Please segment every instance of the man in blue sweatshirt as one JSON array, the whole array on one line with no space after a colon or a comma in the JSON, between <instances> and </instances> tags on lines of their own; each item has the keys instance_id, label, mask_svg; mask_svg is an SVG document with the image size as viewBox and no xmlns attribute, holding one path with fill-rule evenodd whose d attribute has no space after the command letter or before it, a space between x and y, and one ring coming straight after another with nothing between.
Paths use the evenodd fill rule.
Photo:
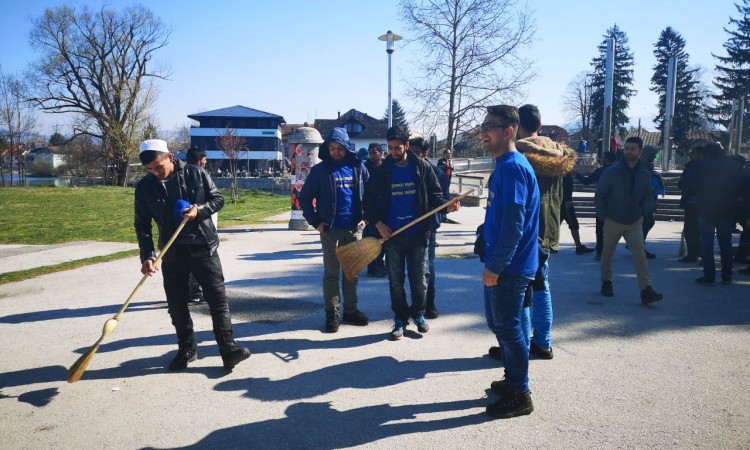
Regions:
<instances>
[{"instance_id":1,"label":"man in blue sweatshirt","mask_svg":"<svg viewBox=\"0 0 750 450\"><path fill-rule=\"evenodd\" d=\"M529 348L523 333L521 319L525 295L539 265L538 242L539 231L540 193L534 171L526 158L515 149L515 138L519 125L519 113L515 107L506 105L488 107L488 112L479 130L483 146L497 161L489 188L484 230L486 245L485 268L482 278L484 286L485 310L488 326L495 335L500 346L505 374L504 379L491 383L491 390L501 398L487 407L487 414L497 418L508 418L530 414L533 410L528 383L528 368Z\"/></svg>"},{"instance_id":2,"label":"man in blue sweatshirt","mask_svg":"<svg viewBox=\"0 0 750 450\"><path fill-rule=\"evenodd\" d=\"M343 321L359 326L366 326L369 322L368 318L357 309L357 293L358 277L351 281L341 274L341 267L336 255L336 246L348 244L357 240L358 229L362 221L362 197L364 193L364 184L368 179L368 172L358 158L344 128L334 128L319 149L320 163L312 167L299 195L299 202L305 218L309 224L319 231L323 252L324 266L323 291L326 313L325 330L330 333L337 333L341 321L339 308L340 300L339 280L341 277L341 292L343 292Z\"/></svg>"}]
</instances>

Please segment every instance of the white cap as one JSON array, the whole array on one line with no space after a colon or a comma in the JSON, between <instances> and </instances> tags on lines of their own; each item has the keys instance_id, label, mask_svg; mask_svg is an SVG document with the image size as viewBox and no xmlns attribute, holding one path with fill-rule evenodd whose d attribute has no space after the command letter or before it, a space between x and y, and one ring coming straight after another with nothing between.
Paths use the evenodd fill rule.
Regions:
<instances>
[{"instance_id":1,"label":"white cap","mask_svg":"<svg viewBox=\"0 0 750 450\"><path fill-rule=\"evenodd\" d=\"M164 152L168 153L169 152L167 144L164 140L158 139L148 139L150 140L143 141L140 145L140 152L149 151Z\"/></svg>"}]
</instances>

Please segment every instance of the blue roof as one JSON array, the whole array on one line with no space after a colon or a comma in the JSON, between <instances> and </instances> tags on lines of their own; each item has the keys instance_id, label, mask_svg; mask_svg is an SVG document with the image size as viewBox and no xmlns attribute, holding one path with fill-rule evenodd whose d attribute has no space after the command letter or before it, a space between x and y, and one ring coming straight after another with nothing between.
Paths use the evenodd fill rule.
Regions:
<instances>
[{"instance_id":1,"label":"blue roof","mask_svg":"<svg viewBox=\"0 0 750 450\"><path fill-rule=\"evenodd\" d=\"M192 119L216 117L250 118L260 118L277 119L285 123L284 117L250 108L240 105L235 106L209 111L188 115L187 117Z\"/></svg>"}]
</instances>

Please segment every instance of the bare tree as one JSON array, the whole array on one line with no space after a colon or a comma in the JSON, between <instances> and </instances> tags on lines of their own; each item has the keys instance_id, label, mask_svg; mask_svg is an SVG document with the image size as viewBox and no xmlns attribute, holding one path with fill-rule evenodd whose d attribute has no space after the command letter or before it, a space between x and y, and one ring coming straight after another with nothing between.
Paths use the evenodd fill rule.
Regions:
<instances>
[{"instance_id":1,"label":"bare tree","mask_svg":"<svg viewBox=\"0 0 750 450\"><path fill-rule=\"evenodd\" d=\"M580 72L568 85L562 99L567 119L574 123L576 128L580 129L582 139L589 141L590 139L592 119L592 110L591 97L593 90L591 79L591 73L587 72Z\"/></svg>"},{"instance_id":2,"label":"bare tree","mask_svg":"<svg viewBox=\"0 0 750 450\"><path fill-rule=\"evenodd\" d=\"M23 185L25 181L25 166L22 155L22 144L25 137L29 137L36 126L37 122L32 105L27 101L25 91L27 87L20 79L12 75L5 75L0 70L0 127L5 127L10 160L10 180L9 185L13 187L13 164L15 159L18 169L19 185ZM0 164L0 179L2 179L2 186L5 186L5 179L2 172L2 164Z\"/></svg>"},{"instance_id":3,"label":"bare tree","mask_svg":"<svg viewBox=\"0 0 750 450\"><path fill-rule=\"evenodd\" d=\"M171 130L168 135L167 140L170 149L174 152L178 153L187 151L190 147L191 143L190 129L190 125L186 124L182 124Z\"/></svg>"},{"instance_id":4,"label":"bare tree","mask_svg":"<svg viewBox=\"0 0 750 450\"><path fill-rule=\"evenodd\" d=\"M453 150L456 134L469 128L478 117L483 116L487 105L510 101L521 93L522 87L533 78L531 61L525 57L524 49L528 47L534 35L531 10L516 0L401 0L400 9L411 35L409 41L421 46L423 59L415 62L419 74L410 85L410 95L418 101L417 121L428 133L437 128L447 127L447 147Z\"/></svg>"},{"instance_id":5,"label":"bare tree","mask_svg":"<svg viewBox=\"0 0 750 450\"><path fill-rule=\"evenodd\" d=\"M108 163L114 170L114 181L119 185L125 185L130 161L136 153L141 124L148 116L148 110L155 100L157 92L153 81L167 77L167 71L151 68L155 52L167 45L169 33L162 21L145 7L135 6L116 11L103 7L96 12L86 8L79 12L70 7L63 6L45 10L44 15L34 20L29 37L31 45L41 53L41 57L31 66L28 77L33 83L33 101L44 111L54 113L72 113L78 115L73 133L89 135L100 140Z\"/></svg>"},{"instance_id":6,"label":"bare tree","mask_svg":"<svg viewBox=\"0 0 750 450\"><path fill-rule=\"evenodd\" d=\"M229 158L231 179L231 194L233 203L237 203L239 199L237 178L239 157L243 149L247 152L245 139L236 135L235 131L227 126L223 134L216 138L219 146L227 156Z\"/></svg>"}]
</instances>

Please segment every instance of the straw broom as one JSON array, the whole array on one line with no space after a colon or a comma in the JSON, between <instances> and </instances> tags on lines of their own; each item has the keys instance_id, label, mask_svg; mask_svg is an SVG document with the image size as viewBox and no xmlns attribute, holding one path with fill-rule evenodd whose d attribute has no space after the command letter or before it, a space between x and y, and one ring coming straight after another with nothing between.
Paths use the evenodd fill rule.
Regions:
<instances>
[{"instance_id":1,"label":"straw broom","mask_svg":"<svg viewBox=\"0 0 750 450\"><path fill-rule=\"evenodd\" d=\"M114 331L118 324L125 310L138 291L149 277L149 274L145 274L117 313L110 319L105 322L101 336L92 347L78 359L68 370L68 383L74 383L80 380L84 372L96 353L102 341ZM169 249L189 219L185 216L169 240L159 253L153 267L157 267L163 256ZM193 205L190 212L197 206Z\"/></svg>"},{"instance_id":2,"label":"straw broom","mask_svg":"<svg viewBox=\"0 0 750 450\"><path fill-rule=\"evenodd\" d=\"M360 271L377 257L381 253L383 240L372 237L366 237L349 244L336 248L336 256L347 279L351 281L358 275ZM428 212L416 219L400 228L391 234L391 238L408 228L419 222L459 201L474 192L474 188L464 193L450 201Z\"/></svg>"}]
</instances>

